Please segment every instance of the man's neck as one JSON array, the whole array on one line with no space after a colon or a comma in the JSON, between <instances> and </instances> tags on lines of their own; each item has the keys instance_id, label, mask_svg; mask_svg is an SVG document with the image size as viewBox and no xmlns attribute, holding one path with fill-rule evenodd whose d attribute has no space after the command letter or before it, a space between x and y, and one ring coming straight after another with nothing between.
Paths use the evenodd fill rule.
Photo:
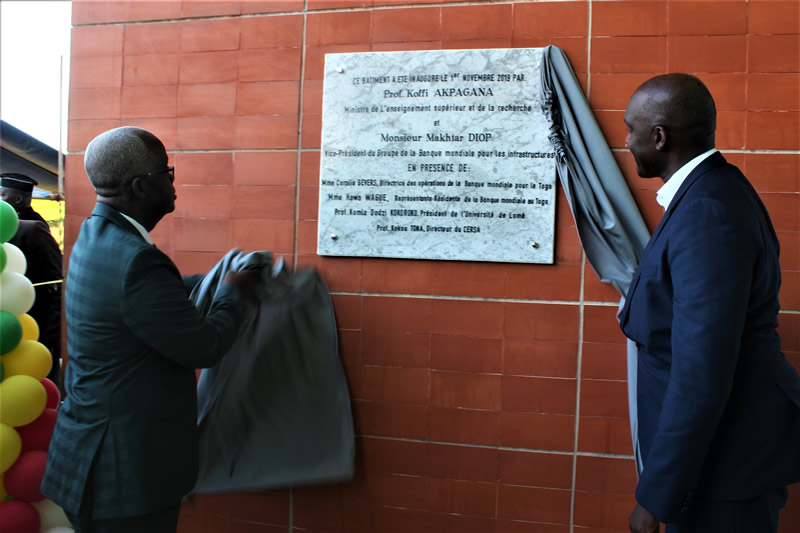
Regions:
<instances>
[{"instance_id":1,"label":"man's neck","mask_svg":"<svg viewBox=\"0 0 800 533\"><path fill-rule=\"evenodd\" d=\"M133 219L142 225L147 232L151 231L154 227L148 227L148 220L146 216L132 204L129 202L119 201L117 197L110 197L98 196L98 202L108 206Z\"/></svg>"},{"instance_id":2,"label":"man's neck","mask_svg":"<svg viewBox=\"0 0 800 533\"><path fill-rule=\"evenodd\" d=\"M688 152L680 152L671 160L666 169L662 174L662 181L665 183L679 170L688 163L702 154L714 149L713 145L700 148L696 148Z\"/></svg>"},{"instance_id":3,"label":"man's neck","mask_svg":"<svg viewBox=\"0 0 800 533\"><path fill-rule=\"evenodd\" d=\"M680 187L691 172L708 157L717 151L713 148L698 155L691 160L686 162L678 169L670 175L669 181L665 180L664 185L658 190L656 198L657 202L666 210Z\"/></svg>"}]
</instances>

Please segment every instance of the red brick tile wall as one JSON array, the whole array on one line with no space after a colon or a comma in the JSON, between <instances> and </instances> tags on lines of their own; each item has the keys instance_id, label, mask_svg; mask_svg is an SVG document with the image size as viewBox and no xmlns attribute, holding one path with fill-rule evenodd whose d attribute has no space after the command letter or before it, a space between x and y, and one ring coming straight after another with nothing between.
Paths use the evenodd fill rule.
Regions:
<instances>
[{"instance_id":1,"label":"red brick tile wall","mask_svg":"<svg viewBox=\"0 0 800 533\"><path fill-rule=\"evenodd\" d=\"M782 243L783 288L780 327L787 356L800 367L800 6L795 0L528 1L434 0L191 0L131 1L73 0L73 34L66 191L67 252L95 200L82 166L83 151L92 136L118 125L137 125L151 130L163 140L177 169L178 208L154 230L154 237L185 273L205 271L229 248L270 249L297 265L318 267L332 289L340 332L341 354L350 384L358 436L357 475L351 483L256 493L197 497L185 503L179 528L184 533L317 532L485 532L512 533L623 532L634 501L635 480L627 418L624 339L614 318L617 295L585 265L569 208L559 192L555 266L317 257L316 237L323 58L327 52L559 46L567 53L644 216L652 230L663 212L655 202L656 183L639 179L624 141L623 111L634 87L652 75L681 69L701 76L715 95L719 110L718 147L749 176L769 209ZM800 530L800 490L794 488L780 528L783 533Z\"/></svg>"}]
</instances>

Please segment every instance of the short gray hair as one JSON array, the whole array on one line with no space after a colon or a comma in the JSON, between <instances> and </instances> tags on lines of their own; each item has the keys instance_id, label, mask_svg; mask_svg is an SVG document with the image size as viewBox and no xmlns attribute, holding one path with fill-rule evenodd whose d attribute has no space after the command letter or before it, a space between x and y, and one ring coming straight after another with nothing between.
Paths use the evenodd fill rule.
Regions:
<instances>
[{"instance_id":1,"label":"short gray hair","mask_svg":"<svg viewBox=\"0 0 800 533\"><path fill-rule=\"evenodd\" d=\"M97 194L101 196L117 196L123 193L124 186L130 178L155 170L161 159L166 153L163 143L149 131L137 127L125 126L106 131L93 139L87 147L84 160L85 170Z\"/></svg>"}]
</instances>

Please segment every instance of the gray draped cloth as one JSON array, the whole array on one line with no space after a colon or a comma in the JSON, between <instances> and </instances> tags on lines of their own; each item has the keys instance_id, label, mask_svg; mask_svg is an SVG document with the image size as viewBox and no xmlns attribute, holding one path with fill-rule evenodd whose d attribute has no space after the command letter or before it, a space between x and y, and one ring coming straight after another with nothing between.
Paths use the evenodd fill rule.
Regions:
<instances>
[{"instance_id":1,"label":"gray draped cloth","mask_svg":"<svg viewBox=\"0 0 800 533\"><path fill-rule=\"evenodd\" d=\"M201 279L189 296L201 311L206 313L226 272L259 266L264 267L257 301L250 304L236 342L219 364L202 372L198 382L198 416L200 471L193 494L274 488L349 480L354 474L355 438L348 387L338 352L337 333L332 302L326 285L314 269L289 274L280 265L273 267L270 252L244 253L232 250Z\"/></svg>"},{"instance_id":2,"label":"gray draped cloth","mask_svg":"<svg viewBox=\"0 0 800 533\"><path fill-rule=\"evenodd\" d=\"M556 151L557 171L577 227L579 237L589 263L601 280L614 286L622 296L620 309L643 251L649 239L649 232L591 110L589 104L564 52L557 47L549 46L544 49L541 81L542 109L551 124L550 139ZM637 357L635 344L629 340L627 348L629 413L637 471L641 473L641 459L638 445L636 395Z\"/></svg>"}]
</instances>

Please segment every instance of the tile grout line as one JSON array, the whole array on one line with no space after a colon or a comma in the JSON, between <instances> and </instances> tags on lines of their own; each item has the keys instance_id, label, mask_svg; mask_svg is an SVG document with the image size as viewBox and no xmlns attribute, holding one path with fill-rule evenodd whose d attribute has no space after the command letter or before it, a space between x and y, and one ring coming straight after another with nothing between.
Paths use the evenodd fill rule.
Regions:
<instances>
[{"instance_id":1,"label":"tile grout line","mask_svg":"<svg viewBox=\"0 0 800 533\"><path fill-rule=\"evenodd\" d=\"M585 253L582 249L581 278L579 301L577 353L576 372L576 394L573 451L572 458L573 462L570 501L570 532L574 532L575 495L576 490L578 447L579 437L580 415L581 378L582 356L582 352L585 322L585 304L584 300L585 278L585 270L586 260Z\"/></svg>"},{"instance_id":2,"label":"tile grout line","mask_svg":"<svg viewBox=\"0 0 800 533\"><path fill-rule=\"evenodd\" d=\"M512 451L526 453L538 453L542 454L571 456L575 454L573 451L555 450L515 447L511 446L478 444L460 442L440 441L428 440L402 437L362 434L356 434L356 436L362 438L388 441L455 446L465 448L473 448L503 451ZM633 455L619 454L596 452L578 452L576 455L583 457L613 458L620 459L633 459Z\"/></svg>"},{"instance_id":3,"label":"tile grout line","mask_svg":"<svg viewBox=\"0 0 800 533\"><path fill-rule=\"evenodd\" d=\"M748 113L750 105L750 83L751 79L750 64L751 39L748 26L748 32L745 36L745 68L744 95L745 107L742 142L746 146L748 143L748 126L750 122L750 116ZM750 13L751 6L748 0L745 17L747 18L749 24L751 14ZM746 177L747 168L747 163L744 159L742 172Z\"/></svg>"},{"instance_id":4,"label":"tile grout line","mask_svg":"<svg viewBox=\"0 0 800 533\"><path fill-rule=\"evenodd\" d=\"M575 533L575 507L579 434L580 426L580 406L582 370L582 355L585 321L585 301L586 265L587 260L585 250L581 246L581 267L580 271L579 312L576 371L576 394L574 433L572 464L572 473L570 499L570 506L569 529L570 533ZM591 92L591 53L592 31L592 15L593 1L589 0L587 7L587 90L586 98L588 103Z\"/></svg>"},{"instance_id":5,"label":"tile grout line","mask_svg":"<svg viewBox=\"0 0 800 533\"><path fill-rule=\"evenodd\" d=\"M498 527L497 524L500 519L501 499L502 465L501 452L498 450L495 464L496 468L496 473L497 487L494 500L494 531L496 532ZM507 337L503 335L500 340L501 351L500 370L504 374L506 370L506 358L508 347ZM497 442L499 446L502 442L502 438L504 423L504 419L502 411L498 415L495 427L497 434ZM515 29L515 24L517 12L517 6L513 2L510 7L511 13L510 25L511 35L513 36ZM502 310L503 320L502 324L504 331L509 317L508 308L504 304ZM504 271L504 294L508 294L508 275ZM431 281L431 290L433 293L433 275ZM433 381L432 374L429 377L429 381ZM502 392L500 406L502 410ZM432 340L433 333L429 336ZM429 396L429 402L432 397L433 396ZM501 379L501 389L502 387L502 376ZM439 11L443 14L443 9ZM442 28L440 23L440 33ZM432 371L433 364L430 365Z\"/></svg>"},{"instance_id":6,"label":"tile grout line","mask_svg":"<svg viewBox=\"0 0 800 533\"><path fill-rule=\"evenodd\" d=\"M587 64L586 68L587 82L586 96L588 104L590 95L591 85L591 73L592 29L593 0L589 0L587 7Z\"/></svg>"},{"instance_id":7,"label":"tile grout line","mask_svg":"<svg viewBox=\"0 0 800 533\"><path fill-rule=\"evenodd\" d=\"M297 123L296 165L295 174L296 181L294 205L295 209L293 229L293 249L292 270L296 272L298 259L298 236L301 181L302 172L301 167L303 120L304 89L307 29L307 8L308 0L303 0L301 50L299 80L298 116ZM288 521L287 533L292 533L294 526L294 487L289 487Z\"/></svg>"},{"instance_id":8,"label":"tile grout line","mask_svg":"<svg viewBox=\"0 0 800 533\"><path fill-rule=\"evenodd\" d=\"M337 291L331 290L330 295L351 296L357 296L399 298L471 301L482 302L480 301L506 303L529 303L555 305L578 305L582 302L578 300L563 300L519 299L499 297L476 297L459 295L433 294L393 293L360 292L346 291ZM609 307L618 307L619 302L589 301L582 301L587 305Z\"/></svg>"},{"instance_id":9,"label":"tile grout line","mask_svg":"<svg viewBox=\"0 0 800 533\"><path fill-rule=\"evenodd\" d=\"M263 17L301 15L383 11L400 10L412 8L429 8L466 7L490 5L505 5L519 3L534 3L542 0L464 0L456 2L448 1L441 1L437 3L421 4L406 4L375 6L344 7L308 10L307 0L304 0L304 8L295 10L275 11L252 13L241 13L213 15L200 15L185 17L104 22L100 21L71 24L71 28L80 27L130 25L157 23L174 23L179 22L254 18ZM557 2L565 0L544 0L548 1Z\"/></svg>"},{"instance_id":10,"label":"tile grout line","mask_svg":"<svg viewBox=\"0 0 800 533\"><path fill-rule=\"evenodd\" d=\"M302 28L302 41L299 71L298 92L299 90L297 121L297 138L295 164L296 164L295 175L295 191L294 204L292 256L292 271L296 271L299 257L298 243L300 199L302 184L302 172L301 168L302 158L302 148L304 93L307 29L307 0L304 0L304 8Z\"/></svg>"},{"instance_id":11,"label":"tile grout line","mask_svg":"<svg viewBox=\"0 0 800 533\"><path fill-rule=\"evenodd\" d=\"M776 149L765 149L743 148L739 149L729 148L717 148L720 152L725 153L747 154L766 155L795 155L800 154L800 150ZM622 152L626 153L630 150L621 146L617 148L611 148L611 152ZM745 112L757 113L761 111L749 111L745 110ZM623 110L602 110L605 111L625 111Z\"/></svg>"},{"instance_id":12,"label":"tile grout line","mask_svg":"<svg viewBox=\"0 0 800 533\"><path fill-rule=\"evenodd\" d=\"M180 149L170 150L171 153L191 154L244 152L253 153L274 153L297 152L298 148L230 148L218 149ZM721 153L763 155L796 155L800 154L800 150L776 149L740 149L718 148ZM612 152L625 153L629 152L628 148L618 147L609 147ZM301 147L299 152L319 152L321 148L315 147L309 148ZM85 150L66 150L65 153L71 155L79 155L85 153ZM127 119L148 118L146 117L124 117ZM83 119L75 119L76 122L96 119ZM625 111L623 110L600 110L603 111ZM158 118L172 118L170 117L155 117Z\"/></svg>"}]
</instances>

